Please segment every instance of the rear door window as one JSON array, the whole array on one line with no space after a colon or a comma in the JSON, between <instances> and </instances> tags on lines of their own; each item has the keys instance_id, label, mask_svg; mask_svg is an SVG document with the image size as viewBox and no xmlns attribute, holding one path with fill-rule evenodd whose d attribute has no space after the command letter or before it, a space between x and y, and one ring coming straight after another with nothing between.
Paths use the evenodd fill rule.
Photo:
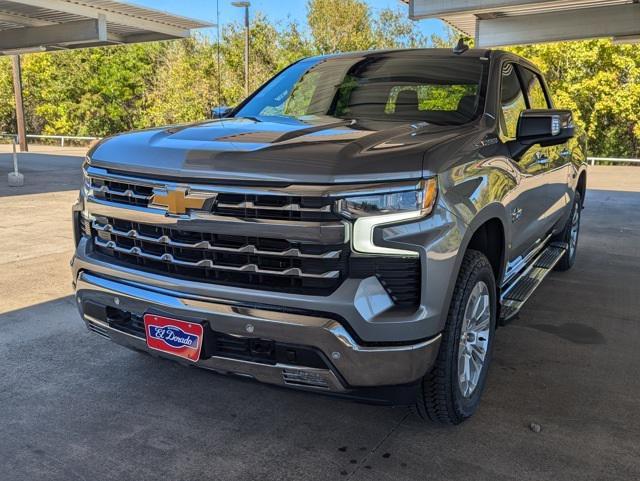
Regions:
<instances>
[{"instance_id":1,"label":"rear door window","mask_svg":"<svg viewBox=\"0 0 640 481\"><path fill-rule=\"evenodd\" d=\"M550 107L539 77L536 73L526 68L520 67L522 81L528 97L529 103L531 109L548 109Z\"/></svg>"}]
</instances>

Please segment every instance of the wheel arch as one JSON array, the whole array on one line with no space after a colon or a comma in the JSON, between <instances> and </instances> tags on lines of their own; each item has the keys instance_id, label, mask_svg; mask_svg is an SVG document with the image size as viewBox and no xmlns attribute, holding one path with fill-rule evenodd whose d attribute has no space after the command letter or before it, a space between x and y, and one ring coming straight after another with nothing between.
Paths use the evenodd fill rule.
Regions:
<instances>
[{"instance_id":1,"label":"wheel arch","mask_svg":"<svg viewBox=\"0 0 640 481\"><path fill-rule=\"evenodd\" d=\"M482 247L495 248L494 252L488 257L494 270L496 284L499 288L505 269L508 253L508 224L506 224L506 210L503 204L494 203L489 205L477 214L467 227L457 253L455 266L453 271L454 275L450 278L443 312L448 312L451 302L455 285L461 269L462 261L467 250L471 248L476 249L486 254Z\"/></svg>"},{"instance_id":2,"label":"wheel arch","mask_svg":"<svg viewBox=\"0 0 640 481\"><path fill-rule=\"evenodd\" d=\"M497 217L492 217L480 225L473 233L466 247L465 252L470 249L476 250L482 252L488 259L493 269L497 285L500 285L505 263L506 249L505 232L503 222Z\"/></svg>"}]
</instances>

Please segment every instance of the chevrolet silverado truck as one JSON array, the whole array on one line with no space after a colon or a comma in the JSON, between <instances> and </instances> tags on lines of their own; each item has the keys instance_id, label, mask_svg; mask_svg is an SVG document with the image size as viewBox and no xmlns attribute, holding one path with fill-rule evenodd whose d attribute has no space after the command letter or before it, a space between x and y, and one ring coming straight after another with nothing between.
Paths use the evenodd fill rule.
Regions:
<instances>
[{"instance_id":1,"label":"chevrolet silverado truck","mask_svg":"<svg viewBox=\"0 0 640 481\"><path fill-rule=\"evenodd\" d=\"M585 156L569 111L557 110L541 72L527 60L506 52L463 48L374 51L321 56L299 60L273 77L234 109L217 109L215 118L202 122L129 132L104 139L89 150L83 168L84 179L78 202L73 209L76 250L71 263L77 306L88 329L121 345L186 364L278 385L374 402L412 405L423 418L457 425L476 412L486 381L497 327L512 319L550 271L569 269L574 264L586 184Z\"/></svg>"}]
</instances>

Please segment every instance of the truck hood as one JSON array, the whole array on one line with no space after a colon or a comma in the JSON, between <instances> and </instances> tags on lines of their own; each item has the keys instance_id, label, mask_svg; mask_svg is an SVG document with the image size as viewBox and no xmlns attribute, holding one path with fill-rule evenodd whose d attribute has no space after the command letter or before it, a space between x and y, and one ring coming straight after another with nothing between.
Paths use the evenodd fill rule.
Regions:
<instances>
[{"instance_id":1,"label":"truck hood","mask_svg":"<svg viewBox=\"0 0 640 481\"><path fill-rule=\"evenodd\" d=\"M91 165L143 175L168 177L178 180L182 179L224 182L269 182L281 184L373 182L419 178L424 174L423 163L425 151L431 147L460 135L462 127L440 126L423 123L408 123L346 120L331 118L234 118L208 121L200 123L144 130L121 134L102 140L89 154Z\"/></svg>"}]
</instances>

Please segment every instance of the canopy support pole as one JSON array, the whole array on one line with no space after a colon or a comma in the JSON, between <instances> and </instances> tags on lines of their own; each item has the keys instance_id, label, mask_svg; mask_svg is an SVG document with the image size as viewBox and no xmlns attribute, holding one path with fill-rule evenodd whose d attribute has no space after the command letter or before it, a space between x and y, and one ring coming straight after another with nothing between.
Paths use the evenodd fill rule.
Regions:
<instances>
[{"instance_id":1,"label":"canopy support pole","mask_svg":"<svg viewBox=\"0 0 640 481\"><path fill-rule=\"evenodd\" d=\"M26 152L28 149L26 135L24 111L22 92L21 72L20 55L13 55L12 58L14 91L18 139L21 152Z\"/></svg>"}]
</instances>

